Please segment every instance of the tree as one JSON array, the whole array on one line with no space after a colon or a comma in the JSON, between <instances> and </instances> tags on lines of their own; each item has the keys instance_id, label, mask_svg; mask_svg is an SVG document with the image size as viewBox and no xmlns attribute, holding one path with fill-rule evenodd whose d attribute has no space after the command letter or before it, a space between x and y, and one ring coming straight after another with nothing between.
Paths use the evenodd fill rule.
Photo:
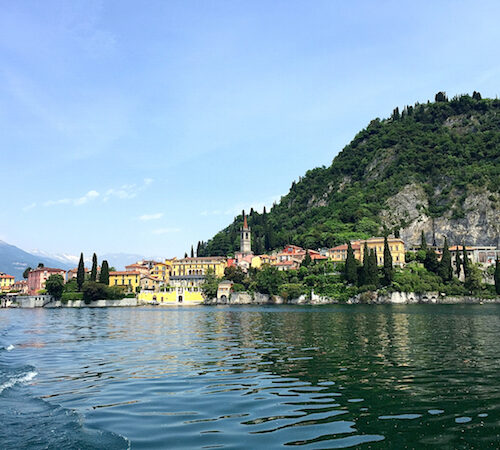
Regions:
<instances>
[{"instance_id":1,"label":"tree","mask_svg":"<svg viewBox=\"0 0 500 450\"><path fill-rule=\"evenodd\" d=\"M53 274L48 277L45 284L45 288L47 291L47 293L57 299L60 299L64 289L64 278L59 274Z\"/></svg>"},{"instance_id":2,"label":"tree","mask_svg":"<svg viewBox=\"0 0 500 450\"><path fill-rule=\"evenodd\" d=\"M191 248L191 252L190 255L191 253L191 258L194 258L194 249L192 244Z\"/></svg>"},{"instance_id":3,"label":"tree","mask_svg":"<svg viewBox=\"0 0 500 450\"><path fill-rule=\"evenodd\" d=\"M456 249L456 254L455 263L456 267L455 268L457 277L460 277L462 264L462 260L460 256L459 246L457 244Z\"/></svg>"},{"instance_id":4,"label":"tree","mask_svg":"<svg viewBox=\"0 0 500 450\"><path fill-rule=\"evenodd\" d=\"M393 279L394 272L392 255L389 247L387 237L384 237L384 255L383 270L384 276L383 280L385 285L390 285Z\"/></svg>"},{"instance_id":5,"label":"tree","mask_svg":"<svg viewBox=\"0 0 500 450\"><path fill-rule=\"evenodd\" d=\"M32 269L31 267L27 267L24 271L23 274L23 278L26 279L28 278L29 273Z\"/></svg>"},{"instance_id":6,"label":"tree","mask_svg":"<svg viewBox=\"0 0 500 450\"><path fill-rule=\"evenodd\" d=\"M358 281L360 286L367 284L370 277L369 278L370 265L369 258L370 260L370 255L366 241L365 241L364 245L363 254L363 263L362 267L360 271L360 276L358 277Z\"/></svg>"},{"instance_id":7,"label":"tree","mask_svg":"<svg viewBox=\"0 0 500 450\"><path fill-rule=\"evenodd\" d=\"M88 304L92 301L103 299L105 299L108 297L107 290L106 291L107 286L103 284L92 281L87 281L83 283L82 290L83 294L83 298L86 304Z\"/></svg>"},{"instance_id":8,"label":"tree","mask_svg":"<svg viewBox=\"0 0 500 450\"><path fill-rule=\"evenodd\" d=\"M187 252L185 252L184 257L184 258L188 258L188 256Z\"/></svg>"},{"instance_id":9,"label":"tree","mask_svg":"<svg viewBox=\"0 0 500 450\"><path fill-rule=\"evenodd\" d=\"M95 252L93 255L92 261L92 265L90 277L90 281L97 281L97 267L98 263L97 262L97 257Z\"/></svg>"},{"instance_id":10,"label":"tree","mask_svg":"<svg viewBox=\"0 0 500 450\"><path fill-rule=\"evenodd\" d=\"M473 99L477 100L481 100L482 98L480 93L475 91L474 90L472 97Z\"/></svg>"},{"instance_id":11,"label":"tree","mask_svg":"<svg viewBox=\"0 0 500 450\"><path fill-rule=\"evenodd\" d=\"M444 282L448 282L452 280L453 276L453 270L451 260L451 255L449 250L447 238L445 237L444 245L443 248L443 252L441 260L439 263L438 271L438 275L441 277Z\"/></svg>"},{"instance_id":12,"label":"tree","mask_svg":"<svg viewBox=\"0 0 500 450\"><path fill-rule=\"evenodd\" d=\"M366 284L368 285L372 285L376 287L378 287L379 282L378 277L378 273L377 258L375 250L373 248L370 250L370 254L368 260L368 278Z\"/></svg>"},{"instance_id":13,"label":"tree","mask_svg":"<svg viewBox=\"0 0 500 450\"><path fill-rule=\"evenodd\" d=\"M435 101L438 102L447 102L448 100L448 99L445 92L441 91L435 95Z\"/></svg>"},{"instance_id":14,"label":"tree","mask_svg":"<svg viewBox=\"0 0 500 450\"><path fill-rule=\"evenodd\" d=\"M495 289L497 294L500 295L500 260L498 257L496 260L496 263L494 275Z\"/></svg>"},{"instance_id":15,"label":"tree","mask_svg":"<svg viewBox=\"0 0 500 450\"><path fill-rule=\"evenodd\" d=\"M201 242L199 241L198 240L196 252L196 256L199 257L201 256L201 251L200 253L201 247Z\"/></svg>"},{"instance_id":16,"label":"tree","mask_svg":"<svg viewBox=\"0 0 500 450\"><path fill-rule=\"evenodd\" d=\"M44 268L44 264L40 262L37 267L40 268Z\"/></svg>"},{"instance_id":17,"label":"tree","mask_svg":"<svg viewBox=\"0 0 500 450\"><path fill-rule=\"evenodd\" d=\"M481 289L482 273L480 269L475 265L469 263L468 274L465 280L464 284L469 293L473 293Z\"/></svg>"},{"instance_id":18,"label":"tree","mask_svg":"<svg viewBox=\"0 0 500 450\"><path fill-rule=\"evenodd\" d=\"M428 248L426 252L426 254L424 262L424 267L429 271L437 274L438 270L439 264L436 253L432 248Z\"/></svg>"},{"instance_id":19,"label":"tree","mask_svg":"<svg viewBox=\"0 0 500 450\"><path fill-rule=\"evenodd\" d=\"M351 284L356 284L358 279L357 270L357 265L353 250L350 240L347 245L347 255L344 270L344 276L346 281Z\"/></svg>"},{"instance_id":20,"label":"tree","mask_svg":"<svg viewBox=\"0 0 500 450\"><path fill-rule=\"evenodd\" d=\"M205 280L201 286L202 291L205 297L206 298L211 299L216 297L218 288L219 280L215 275L215 271L210 267L206 272L205 276Z\"/></svg>"},{"instance_id":21,"label":"tree","mask_svg":"<svg viewBox=\"0 0 500 450\"><path fill-rule=\"evenodd\" d=\"M83 290L82 289L83 284L85 280L85 269L84 264L83 253L81 253L81 254L77 271L77 283L79 291Z\"/></svg>"},{"instance_id":22,"label":"tree","mask_svg":"<svg viewBox=\"0 0 500 450\"><path fill-rule=\"evenodd\" d=\"M467 282L467 278L470 276L470 262L468 258L465 245L464 245L462 249L462 264L464 272L465 282Z\"/></svg>"},{"instance_id":23,"label":"tree","mask_svg":"<svg viewBox=\"0 0 500 450\"><path fill-rule=\"evenodd\" d=\"M257 272L255 278L256 287L257 291L266 294L272 295L276 295L279 293L280 287L283 283L286 275L284 272L280 271L274 266L265 266Z\"/></svg>"},{"instance_id":24,"label":"tree","mask_svg":"<svg viewBox=\"0 0 500 450\"><path fill-rule=\"evenodd\" d=\"M312 262L312 260L308 250L306 250L306 253L304 258L302 262L301 261L301 266L306 267L310 266Z\"/></svg>"},{"instance_id":25,"label":"tree","mask_svg":"<svg viewBox=\"0 0 500 450\"><path fill-rule=\"evenodd\" d=\"M103 260L101 268L101 270L99 278L99 282L106 285L109 285L109 268L107 260Z\"/></svg>"},{"instance_id":26,"label":"tree","mask_svg":"<svg viewBox=\"0 0 500 450\"><path fill-rule=\"evenodd\" d=\"M421 234L421 241L420 250L428 251L427 250L427 244L424 231L422 229Z\"/></svg>"},{"instance_id":27,"label":"tree","mask_svg":"<svg viewBox=\"0 0 500 450\"><path fill-rule=\"evenodd\" d=\"M230 266L225 268L224 273L224 278L227 280L233 281L235 283L242 284L244 279L245 279L245 273L241 267L237 266Z\"/></svg>"}]
</instances>

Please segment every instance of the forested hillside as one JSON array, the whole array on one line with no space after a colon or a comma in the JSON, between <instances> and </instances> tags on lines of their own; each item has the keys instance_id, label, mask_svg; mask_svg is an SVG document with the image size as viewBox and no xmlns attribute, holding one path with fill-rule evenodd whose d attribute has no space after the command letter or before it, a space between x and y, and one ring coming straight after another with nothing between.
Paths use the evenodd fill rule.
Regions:
<instances>
[{"instance_id":1,"label":"forested hillside","mask_svg":"<svg viewBox=\"0 0 500 450\"><path fill-rule=\"evenodd\" d=\"M297 182L293 182L289 192L266 213L249 212L249 224L252 228L254 252L261 253L291 243L309 248L330 247L354 238L362 238L384 233L400 234L409 244L417 243L422 229L429 240L441 241L446 235L452 244L465 241L469 244L499 245L500 231L500 99L481 99L480 93L474 92L473 96L461 95L448 100L444 93L437 93L436 102L405 107L401 112L397 107L390 117L384 120L374 119L334 159L331 166L311 169ZM239 249L238 231L242 224L242 216L238 216L234 222L207 242L198 243L198 255L225 255Z\"/></svg>"}]
</instances>

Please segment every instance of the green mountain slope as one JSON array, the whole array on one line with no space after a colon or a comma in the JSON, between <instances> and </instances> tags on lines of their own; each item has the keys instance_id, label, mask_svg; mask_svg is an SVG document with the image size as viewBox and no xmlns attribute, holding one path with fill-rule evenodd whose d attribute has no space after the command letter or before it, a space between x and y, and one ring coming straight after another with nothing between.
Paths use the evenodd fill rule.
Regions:
<instances>
[{"instance_id":1,"label":"green mountain slope","mask_svg":"<svg viewBox=\"0 0 500 450\"><path fill-rule=\"evenodd\" d=\"M422 229L430 242L434 238L440 243L446 234L452 243L500 245L500 99L481 99L479 94L458 96L449 100L440 92L436 97L436 102L405 107L401 114L397 107L389 119L375 119L363 130L336 156L330 167L310 169L268 213L262 214L251 211L249 223L254 233L254 252L259 253L290 243L311 248L334 246L352 238L360 238L387 232L400 234L408 244L417 243ZM238 230L243 221L240 215L234 222L207 242L198 244L200 255L223 255L239 249Z\"/></svg>"}]
</instances>

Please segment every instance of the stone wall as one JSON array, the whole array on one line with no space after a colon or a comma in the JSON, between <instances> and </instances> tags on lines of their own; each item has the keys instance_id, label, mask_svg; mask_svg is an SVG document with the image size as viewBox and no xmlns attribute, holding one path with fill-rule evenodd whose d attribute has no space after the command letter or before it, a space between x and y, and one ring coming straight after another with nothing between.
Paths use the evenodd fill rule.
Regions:
<instances>
[{"instance_id":1,"label":"stone wall","mask_svg":"<svg viewBox=\"0 0 500 450\"><path fill-rule=\"evenodd\" d=\"M66 308L97 307L134 307L139 305L136 298L126 298L118 300L98 300L86 305L83 300L71 300L63 303L61 300L54 300L50 295L40 295L38 296L18 296L15 300L17 307L24 308L39 308L43 307L48 308Z\"/></svg>"}]
</instances>

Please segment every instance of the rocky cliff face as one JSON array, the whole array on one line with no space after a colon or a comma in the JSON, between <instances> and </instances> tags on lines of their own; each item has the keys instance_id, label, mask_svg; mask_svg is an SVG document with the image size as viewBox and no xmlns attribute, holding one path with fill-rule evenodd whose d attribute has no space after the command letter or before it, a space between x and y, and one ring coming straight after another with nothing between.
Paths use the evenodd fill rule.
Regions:
<instances>
[{"instance_id":1,"label":"rocky cliff face","mask_svg":"<svg viewBox=\"0 0 500 450\"><path fill-rule=\"evenodd\" d=\"M424 231L428 243L432 243L434 235L438 245L442 245L445 235L451 245L458 244L500 246L500 210L496 208L500 203L500 194L487 191L469 193L465 198L462 204L462 212L461 217L454 217L450 210L441 217L433 218L427 212L429 204L428 197L422 186L415 184L405 186L398 194L386 200L386 208L381 214L382 223L390 229L401 225L401 238L410 246L420 244L421 232Z\"/></svg>"}]
</instances>

